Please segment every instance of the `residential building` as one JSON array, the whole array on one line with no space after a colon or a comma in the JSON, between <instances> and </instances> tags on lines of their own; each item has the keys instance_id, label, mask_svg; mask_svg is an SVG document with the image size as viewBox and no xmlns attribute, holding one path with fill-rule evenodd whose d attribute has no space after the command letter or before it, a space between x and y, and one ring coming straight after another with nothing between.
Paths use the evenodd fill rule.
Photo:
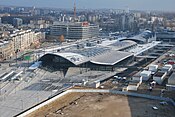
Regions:
<instances>
[{"instance_id":1,"label":"residential building","mask_svg":"<svg viewBox=\"0 0 175 117\"><path fill-rule=\"evenodd\" d=\"M0 36L1 36L0 45L0 61L2 61L8 59L9 59L14 56L16 51L18 50L18 51L22 52L27 49L35 47L33 48L35 48L39 47L40 43L41 40L45 38L45 33L32 31L33 30L21 30L19 31L19 30L17 31L12 33L7 36L9 37L5 36L7 37L2 36L3 34L3 32Z\"/></svg>"},{"instance_id":2,"label":"residential building","mask_svg":"<svg viewBox=\"0 0 175 117\"><path fill-rule=\"evenodd\" d=\"M10 59L14 54L12 41L0 41L0 61L7 60L5 59Z\"/></svg>"},{"instance_id":3,"label":"residential building","mask_svg":"<svg viewBox=\"0 0 175 117\"><path fill-rule=\"evenodd\" d=\"M31 30L21 30L23 31L19 31L12 33L14 34L10 34L10 37L13 42L14 50L15 51L18 49L22 51L26 49L30 48L31 44L38 43L40 42L40 40L45 38L45 34L40 32L35 32Z\"/></svg>"},{"instance_id":4,"label":"residential building","mask_svg":"<svg viewBox=\"0 0 175 117\"><path fill-rule=\"evenodd\" d=\"M34 32L30 30L25 30L27 31L18 31L12 34L10 34L10 36L13 42L14 47L14 51L18 50L16 49L23 50L29 48L31 43L34 41Z\"/></svg>"}]
</instances>

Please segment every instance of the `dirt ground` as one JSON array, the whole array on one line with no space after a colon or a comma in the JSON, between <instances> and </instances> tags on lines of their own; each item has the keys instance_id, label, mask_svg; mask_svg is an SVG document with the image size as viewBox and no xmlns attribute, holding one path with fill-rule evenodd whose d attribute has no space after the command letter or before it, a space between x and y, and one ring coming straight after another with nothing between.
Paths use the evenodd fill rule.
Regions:
<instances>
[{"instance_id":1,"label":"dirt ground","mask_svg":"<svg viewBox=\"0 0 175 117\"><path fill-rule=\"evenodd\" d=\"M137 98L118 95L109 94L93 93L71 93L61 98L53 103L48 105L29 115L28 117L174 117L175 113L175 109L173 106L169 105L160 105L160 101L150 100L141 98ZM153 111L152 106L154 106L158 107L158 110L154 110Z\"/></svg>"}]
</instances>

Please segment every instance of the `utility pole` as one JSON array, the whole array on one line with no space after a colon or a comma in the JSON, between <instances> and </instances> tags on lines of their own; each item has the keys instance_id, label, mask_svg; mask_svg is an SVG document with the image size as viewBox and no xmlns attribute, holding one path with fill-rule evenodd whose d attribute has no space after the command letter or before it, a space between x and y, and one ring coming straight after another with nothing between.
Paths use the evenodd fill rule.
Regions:
<instances>
[{"instance_id":1,"label":"utility pole","mask_svg":"<svg viewBox=\"0 0 175 117\"><path fill-rule=\"evenodd\" d=\"M17 66L17 58L18 56L17 55L20 50L18 49L17 48L15 52L16 56L16 68Z\"/></svg>"},{"instance_id":2,"label":"utility pole","mask_svg":"<svg viewBox=\"0 0 175 117\"><path fill-rule=\"evenodd\" d=\"M17 52L15 52L16 54L16 67L17 65Z\"/></svg>"}]
</instances>

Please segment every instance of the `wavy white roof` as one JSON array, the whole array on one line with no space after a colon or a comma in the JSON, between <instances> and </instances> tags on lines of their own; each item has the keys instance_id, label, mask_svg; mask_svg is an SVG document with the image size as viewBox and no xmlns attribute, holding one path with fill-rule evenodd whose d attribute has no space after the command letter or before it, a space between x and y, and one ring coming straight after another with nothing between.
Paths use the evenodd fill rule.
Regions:
<instances>
[{"instance_id":1,"label":"wavy white roof","mask_svg":"<svg viewBox=\"0 0 175 117\"><path fill-rule=\"evenodd\" d=\"M90 60L86 57L76 53L48 53L50 54L59 56L64 58L76 65L82 64L83 63L88 61Z\"/></svg>"}]
</instances>

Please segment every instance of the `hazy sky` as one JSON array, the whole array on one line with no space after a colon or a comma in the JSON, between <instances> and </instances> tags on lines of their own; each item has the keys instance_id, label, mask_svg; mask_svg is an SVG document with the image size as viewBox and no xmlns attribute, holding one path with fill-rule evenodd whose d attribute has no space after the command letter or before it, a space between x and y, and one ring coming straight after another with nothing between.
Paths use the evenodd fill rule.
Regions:
<instances>
[{"instance_id":1,"label":"hazy sky","mask_svg":"<svg viewBox=\"0 0 175 117\"><path fill-rule=\"evenodd\" d=\"M139 10L153 10L170 11L175 11L175 0L76 0L77 8L94 8L92 9L99 8L109 8L122 9L126 9L128 6L130 9ZM28 6L45 7L64 8L72 8L73 6L74 0L0 0L0 5L6 5L23 6Z\"/></svg>"}]
</instances>

